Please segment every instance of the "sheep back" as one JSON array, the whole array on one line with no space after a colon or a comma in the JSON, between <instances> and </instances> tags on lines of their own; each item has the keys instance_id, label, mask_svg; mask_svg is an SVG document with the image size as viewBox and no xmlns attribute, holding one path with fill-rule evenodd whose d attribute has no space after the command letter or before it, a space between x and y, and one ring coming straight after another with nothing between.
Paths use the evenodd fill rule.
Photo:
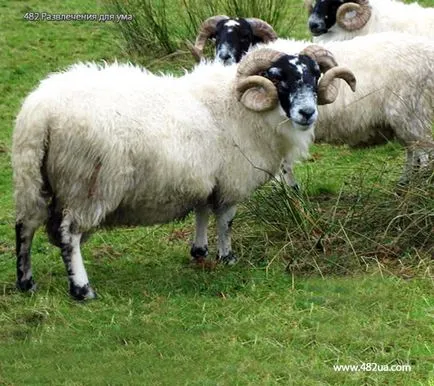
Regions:
<instances>
[{"instance_id":1,"label":"sheep back","mask_svg":"<svg viewBox=\"0 0 434 386\"><path fill-rule=\"evenodd\" d=\"M256 188L270 178L269 173L277 172L282 154L288 149L280 149L282 141L278 134L266 129L274 118L272 113L260 115L241 108L232 91L235 68L202 64L195 71L180 78L154 75L134 66L114 65L102 67L92 64L79 64L64 72L47 77L27 99L36 101L31 108L38 110L38 125L44 128L48 147L44 166L48 180L59 207L74 213L74 220L83 231L103 222L146 225L166 222L184 215L194 207L205 203L211 198L232 204L244 199ZM19 117L29 117L25 126L32 127L34 117L24 106ZM18 144L20 136L40 136L42 131L34 134L31 129L26 135L22 129L15 136ZM271 149L264 149L263 143L269 144Z\"/></svg>"}]
</instances>

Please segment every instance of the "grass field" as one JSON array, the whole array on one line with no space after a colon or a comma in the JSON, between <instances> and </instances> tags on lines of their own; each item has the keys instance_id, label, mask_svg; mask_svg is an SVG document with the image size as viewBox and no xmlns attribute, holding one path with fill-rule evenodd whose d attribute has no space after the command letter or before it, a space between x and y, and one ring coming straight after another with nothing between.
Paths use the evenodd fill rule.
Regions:
<instances>
[{"instance_id":1,"label":"grass field","mask_svg":"<svg viewBox=\"0 0 434 386\"><path fill-rule=\"evenodd\" d=\"M33 248L34 273L39 289L33 296L15 291L15 245L10 156L13 121L25 96L47 74L77 61L128 59L119 31L114 22L31 22L23 19L27 12L108 14L104 3L87 0L51 1L49 5L39 0L10 1L0 6L0 385L58 384L69 385L107 384L155 384L230 385L234 384L355 385L434 385L434 294L432 270L433 238L426 235L426 222L432 221L433 190L426 186L411 198L395 196L394 191L403 160L403 149L395 143L372 149L353 150L346 147L313 146L311 160L297 167L296 172L304 191L302 201L292 195L285 196L291 210L299 210L293 217L281 215L277 224L257 208L276 193L274 188L265 188L241 208L234 225L234 244L241 261L233 268L218 266L209 272L190 266L188 253L194 227L192 218L165 226L97 231L83 249L88 273L99 298L89 303L74 302L68 298L66 274L58 250L50 245L42 231L37 234ZM155 69L179 71L181 65L189 67L193 62L182 49L177 55L163 58L155 52L137 59ZM379 365L411 365L410 372L334 372L333 365L353 365L373 362ZM306 38L304 13L299 12L293 36ZM314 231L319 225L323 236L320 251ZM420 213L421 221L398 222Z\"/></svg>"}]
</instances>

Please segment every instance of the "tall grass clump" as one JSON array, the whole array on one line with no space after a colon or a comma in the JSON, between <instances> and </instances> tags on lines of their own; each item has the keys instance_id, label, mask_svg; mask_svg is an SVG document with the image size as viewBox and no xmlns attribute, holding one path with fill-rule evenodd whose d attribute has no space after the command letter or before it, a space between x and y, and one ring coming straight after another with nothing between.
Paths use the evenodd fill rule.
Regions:
<instances>
[{"instance_id":1,"label":"tall grass clump","mask_svg":"<svg viewBox=\"0 0 434 386\"><path fill-rule=\"evenodd\" d=\"M185 48L185 41L194 40L200 25L206 18L214 15L223 14L233 17L254 17L262 19L271 24L278 34L285 36L289 35L297 22L302 23L304 28L305 18L302 3L283 0L218 0L214 1L196 0L183 0L179 1L167 0L109 0L108 5L109 11L113 13L133 15L133 21L117 23L118 27L125 41L127 53L142 58L145 63L147 58L163 57L174 53L180 50L189 56L189 52Z\"/></svg>"},{"instance_id":2,"label":"tall grass clump","mask_svg":"<svg viewBox=\"0 0 434 386\"><path fill-rule=\"evenodd\" d=\"M246 224L261 234L262 239L266 239L268 250L263 255L273 256L286 264L289 270L311 270L323 273L348 273L374 266L405 271L410 267L420 266L422 260L424 267L431 268L434 251L434 173L417 176L404 188L397 189L395 185L381 183L380 175L376 184L369 183L355 176L345 183L337 195L324 194L320 193L309 197L305 194L298 193L281 182L275 182L258 191L246 204L241 217ZM255 265L257 256L251 250L248 254ZM239 243L243 244L243 235L237 235ZM304 191L309 191L309 186L303 185Z\"/></svg>"},{"instance_id":3,"label":"tall grass clump","mask_svg":"<svg viewBox=\"0 0 434 386\"><path fill-rule=\"evenodd\" d=\"M140 0L129 2L118 0L110 0L109 11L116 14L132 15L133 19L128 22L121 22L117 24L126 43L126 51L141 56L160 56L176 51L175 37L170 27L168 0Z\"/></svg>"},{"instance_id":4,"label":"tall grass clump","mask_svg":"<svg viewBox=\"0 0 434 386\"><path fill-rule=\"evenodd\" d=\"M202 22L209 17L215 15L223 14L220 8L220 0L214 1L205 2L202 0L182 0L183 14L183 24L185 28L185 39L193 40L198 31L198 29Z\"/></svg>"},{"instance_id":5,"label":"tall grass clump","mask_svg":"<svg viewBox=\"0 0 434 386\"><path fill-rule=\"evenodd\" d=\"M188 38L194 38L201 23L207 18L214 15L224 14L230 17L242 17L246 18L251 17L259 18L270 23L279 35L288 35L294 27L296 20L302 15L303 11L301 6L291 6L291 1L277 0L219 0L207 3L202 0L182 0L184 7L184 11L187 15L187 21L186 28L188 32Z\"/></svg>"}]
</instances>

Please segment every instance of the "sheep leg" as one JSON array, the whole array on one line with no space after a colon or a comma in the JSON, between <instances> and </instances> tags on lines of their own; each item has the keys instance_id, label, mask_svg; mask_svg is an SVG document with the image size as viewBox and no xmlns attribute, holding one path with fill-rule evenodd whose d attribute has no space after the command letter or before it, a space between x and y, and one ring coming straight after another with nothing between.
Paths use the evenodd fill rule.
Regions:
<instances>
[{"instance_id":1,"label":"sheep leg","mask_svg":"<svg viewBox=\"0 0 434 386\"><path fill-rule=\"evenodd\" d=\"M402 174L399 180L398 185L406 185L409 181L412 175L416 169L421 168L427 168L429 161L429 157L428 152L423 149L416 149L409 147L406 152L406 160Z\"/></svg>"},{"instance_id":2,"label":"sheep leg","mask_svg":"<svg viewBox=\"0 0 434 386\"><path fill-rule=\"evenodd\" d=\"M232 251L231 244L231 230L233 219L235 215L236 211L236 206L228 206L230 207L221 208L216 212L218 241L218 260L230 265L234 264L237 260L237 258Z\"/></svg>"},{"instance_id":3,"label":"sheep leg","mask_svg":"<svg viewBox=\"0 0 434 386\"><path fill-rule=\"evenodd\" d=\"M16 222L15 230L16 238L17 273L17 280L16 284L17 288L23 291L33 291L36 289L36 285L33 281L31 263L31 246L33 237L37 227L38 226L29 221L23 222Z\"/></svg>"},{"instance_id":4,"label":"sheep leg","mask_svg":"<svg viewBox=\"0 0 434 386\"><path fill-rule=\"evenodd\" d=\"M430 154L429 156L429 151L424 149L419 149L415 150L416 155L416 159L417 165L421 168L426 168L429 164Z\"/></svg>"},{"instance_id":5,"label":"sheep leg","mask_svg":"<svg viewBox=\"0 0 434 386\"><path fill-rule=\"evenodd\" d=\"M404 165L403 170L398 182L398 185L403 186L407 184L408 184L411 174L413 168L413 164L414 152L409 148L407 148L406 153L406 161Z\"/></svg>"},{"instance_id":6,"label":"sheep leg","mask_svg":"<svg viewBox=\"0 0 434 386\"><path fill-rule=\"evenodd\" d=\"M83 262L80 249L80 242L82 234L74 231L74 225L70 216L66 214L62 221L60 226L61 242L61 253L68 274L69 284L69 289L71 296L77 300L82 300L95 298L95 294L92 288L90 287L87 275Z\"/></svg>"},{"instance_id":7,"label":"sheep leg","mask_svg":"<svg viewBox=\"0 0 434 386\"><path fill-rule=\"evenodd\" d=\"M195 240L190 251L190 253L194 260L199 262L203 261L208 254L208 244L207 231L209 215L209 207L201 207L200 208L196 208L195 213L196 220L195 223L196 229L195 236Z\"/></svg>"},{"instance_id":8,"label":"sheep leg","mask_svg":"<svg viewBox=\"0 0 434 386\"><path fill-rule=\"evenodd\" d=\"M287 185L299 192L300 189L299 186L296 180L294 175L292 166L292 162L289 161L285 159L282 162L281 166L281 170L283 177L283 178Z\"/></svg>"}]
</instances>

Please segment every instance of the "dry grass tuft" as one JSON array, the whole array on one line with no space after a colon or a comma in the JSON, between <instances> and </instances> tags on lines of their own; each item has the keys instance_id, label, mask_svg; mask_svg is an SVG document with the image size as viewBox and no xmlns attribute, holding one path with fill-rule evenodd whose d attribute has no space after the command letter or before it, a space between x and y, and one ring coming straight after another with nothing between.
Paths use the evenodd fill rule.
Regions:
<instances>
[{"instance_id":1,"label":"dry grass tuft","mask_svg":"<svg viewBox=\"0 0 434 386\"><path fill-rule=\"evenodd\" d=\"M345 274L374 267L379 270L391 271L404 277L410 277L415 274L411 268L423 269L427 275L431 275L432 261L434 254L434 207L433 172L429 175L415 175L411 183L404 188L394 189L378 184L370 187L367 183L354 181L352 186L343 186L337 197L332 197L328 194L319 194L310 198L305 195L296 193L282 182L276 181L260 190L246 205L247 210L241 217L267 235L268 248L277 251L272 260L283 259L289 271L317 271L322 275L326 273ZM246 247L251 241L246 239Z\"/></svg>"}]
</instances>

